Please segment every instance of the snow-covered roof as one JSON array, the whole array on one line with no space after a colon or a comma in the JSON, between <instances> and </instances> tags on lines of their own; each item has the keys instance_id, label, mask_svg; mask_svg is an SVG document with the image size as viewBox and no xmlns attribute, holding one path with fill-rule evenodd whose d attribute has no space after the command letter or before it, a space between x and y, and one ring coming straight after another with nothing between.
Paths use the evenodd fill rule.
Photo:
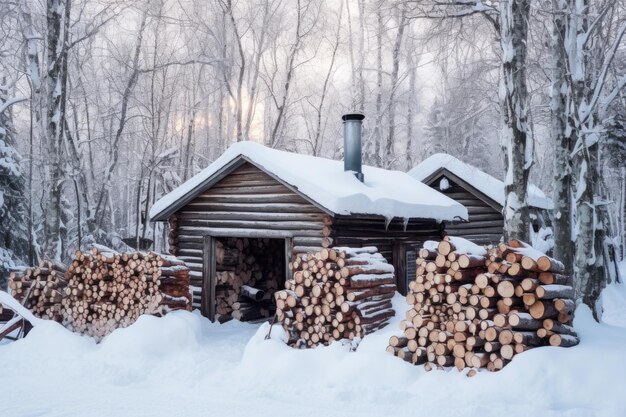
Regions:
<instances>
[{"instance_id":1,"label":"snow-covered roof","mask_svg":"<svg viewBox=\"0 0 626 417\"><path fill-rule=\"evenodd\" d=\"M210 186L211 181L215 174L239 160L246 160L290 186L330 213L341 215L358 214L381 215L388 219L396 217L406 218L433 219L437 221L467 219L468 215L466 208L460 204L403 172L387 170L363 165L364 183L360 182L351 172L344 172L343 161L333 160L272 149L253 142L239 142L234 144L215 161L199 173L159 200L151 207L150 216L153 220L166 220L169 215Z\"/></svg>"},{"instance_id":2,"label":"snow-covered roof","mask_svg":"<svg viewBox=\"0 0 626 417\"><path fill-rule=\"evenodd\" d=\"M503 181L499 180L475 167L447 154L438 153L429 157L408 172L409 175L420 181L424 181L442 168L447 170L490 198L502 206L504 206L505 200L505 186ZM553 201L548 197L535 185L529 184L528 193L528 201L530 206L545 209L553 209Z\"/></svg>"}]
</instances>

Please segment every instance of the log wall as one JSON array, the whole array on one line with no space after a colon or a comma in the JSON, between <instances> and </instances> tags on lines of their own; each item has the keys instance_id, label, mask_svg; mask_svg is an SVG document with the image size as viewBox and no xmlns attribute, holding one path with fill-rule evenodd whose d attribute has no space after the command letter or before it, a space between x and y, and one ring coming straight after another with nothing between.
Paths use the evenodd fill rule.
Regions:
<instances>
[{"instance_id":1,"label":"log wall","mask_svg":"<svg viewBox=\"0 0 626 417\"><path fill-rule=\"evenodd\" d=\"M476 192L473 193L466 188L453 181L450 177L446 176L450 187L442 191L439 187L440 181L446 175L441 175L434 179L427 181L428 185L463 205L467 208L469 216L469 222L465 223L446 224L446 231L449 235L462 237L472 241L479 245L498 243L502 237L504 222L502 213L498 209L494 207L494 203L489 203L484 199L479 198Z\"/></svg>"},{"instance_id":2,"label":"log wall","mask_svg":"<svg viewBox=\"0 0 626 417\"><path fill-rule=\"evenodd\" d=\"M442 226L434 221L428 222L411 220L406 226L401 219L394 219L388 226L382 217L354 215L348 216L332 216L305 198L250 163L245 163L189 203L170 218L170 233L169 240L171 253L186 262L190 269L190 282L196 308L200 308L203 277L203 235L278 238L291 238L292 254L299 254L319 251L322 247L347 246L353 247L376 246L384 257L395 266L398 273L398 287L403 291L406 278L403 273L406 269L404 251L413 247L420 247L425 240L439 240L442 234Z\"/></svg>"},{"instance_id":3,"label":"log wall","mask_svg":"<svg viewBox=\"0 0 626 417\"><path fill-rule=\"evenodd\" d=\"M385 259L394 266L396 273L396 285L402 294L406 294L407 276L407 270L411 269L407 263L406 252L421 247L426 240L440 240L444 230L443 225L434 221L428 221L410 220L406 225L402 219L396 218L387 225L385 219L377 216L364 216L355 215L351 216L335 216L332 226L331 237L336 246L362 247L367 246L376 246Z\"/></svg>"},{"instance_id":4,"label":"log wall","mask_svg":"<svg viewBox=\"0 0 626 417\"><path fill-rule=\"evenodd\" d=\"M407 246L416 245L420 247L427 240L437 240L441 238L442 231L440 223L412 220L405 225L403 220L396 218L387 225L384 218L372 216L355 216L336 216L333 222L331 234L335 246L348 246L353 247L376 246L381 254L391 263L393 258L394 245L403 244Z\"/></svg>"},{"instance_id":5,"label":"log wall","mask_svg":"<svg viewBox=\"0 0 626 417\"><path fill-rule=\"evenodd\" d=\"M200 307L203 269L203 236L221 234L242 237L291 238L294 251L304 252L330 246L333 242L329 236L332 219L329 215L278 181L249 163L245 163L189 203L170 218L170 252L186 262L191 271L191 284L194 296L194 307Z\"/></svg>"}]
</instances>

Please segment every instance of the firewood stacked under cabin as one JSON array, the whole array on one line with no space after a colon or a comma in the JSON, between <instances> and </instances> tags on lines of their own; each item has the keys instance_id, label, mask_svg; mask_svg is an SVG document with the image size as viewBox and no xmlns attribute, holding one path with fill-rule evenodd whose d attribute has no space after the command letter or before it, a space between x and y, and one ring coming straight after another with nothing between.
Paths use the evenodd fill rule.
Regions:
<instances>
[{"instance_id":1,"label":"firewood stacked under cabin","mask_svg":"<svg viewBox=\"0 0 626 417\"><path fill-rule=\"evenodd\" d=\"M460 369L485 367L492 372L501 369L517 354L535 347L547 345L568 347L579 343L571 324L574 306L572 288L560 262L554 260L518 241L513 241L485 251L461 238L449 238L440 242L427 242L419 253L416 278L409 286L410 290L406 298L411 307L400 325L403 335L390 337L388 351L413 364L425 364L425 368L454 366Z\"/></svg>"},{"instance_id":2,"label":"firewood stacked under cabin","mask_svg":"<svg viewBox=\"0 0 626 417\"><path fill-rule=\"evenodd\" d=\"M384 327L395 313L392 307L391 299L396 291L394 269L374 247L356 249L344 248L324 249L317 253L299 256L289 265L294 276L285 283L285 289L276 293L277 319L289 335L289 344L294 347L312 347L322 343L326 345L335 340L358 338Z\"/></svg>"},{"instance_id":3,"label":"firewood stacked under cabin","mask_svg":"<svg viewBox=\"0 0 626 417\"><path fill-rule=\"evenodd\" d=\"M61 321L62 314L61 309L61 301L64 296L64 290L67 284L65 274L67 267L61 264L48 261L42 261L38 267L28 268L18 271L14 271L9 274L9 281L8 286L12 296L39 317L57 321Z\"/></svg>"},{"instance_id":4,"label":"firewood stacked under cabin","mask_svg":"<svg viewBox=\"0 0 626 417\"><path fill-rule=\"evenodd\" d=\"M39 317L59 321L71 330L101 339L117 328L129 326L142 314L162 314L179 309L191 310L191 295L189 291L189 270L183 262L174 257L142 252L120 253L96 244L88 254L77 250L73 261L68 268L45 261L40 267L27 269L22 273L11 273L9 284L13 296Z\"/></svg>"},{"instance_id":5,"label":"firewood stacked under cabin","mask_svg":"<svg viewBox=\"0 0 626 417\"><path fill-rule=\"evenodd\" d=\"M244 321L254 320L273 316L275 309L275 305L272 294L279 288L279 282L284 270L284 241L258 238L226 238L217 242L216 253L216 273L217 277L216 294L216 311L221 321L233 318Z\"/></svg>"}]
</instances>

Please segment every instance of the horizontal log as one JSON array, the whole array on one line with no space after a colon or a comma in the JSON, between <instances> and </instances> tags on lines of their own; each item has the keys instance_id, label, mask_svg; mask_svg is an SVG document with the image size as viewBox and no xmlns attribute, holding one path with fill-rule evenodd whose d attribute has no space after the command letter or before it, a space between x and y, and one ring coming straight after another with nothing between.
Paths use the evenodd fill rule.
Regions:
<instances>
[{"instance_id":1,"label":"horizontal log","mask_svg":"<svg viewBox=\"0 0 626 417\"><path fill-rule=\"evenodd\" d=\"M580 341L577 336L568 335L552 334L549 339L549 345L554 346L571 347L577 345Z\"/></svg>"},{"instance_id":2,"label":"horizontal log","mask_svg":"<svg viewBox=\"0 0 626 417\"><path fill-rule=\"evenodd\" d=\"M494 218L494 219L475 220L470 215L470 220L467 222L457 223L452 227L458 230L469 230L476 229L491 230L502 229L503 225L503 221L502 218L498 219Z\"/></svg>"},{"instance_id":3,"label":"horizontal log","mask_svg":"<svg viewBox=\"0 0 626 417\"><path fill-rule=\"evenodd\" d=\"M240 290L241 295L255 301L260 301L264 298L265 294L263 290L246 285L241 285Z\"/></svg>"},{"instance_id":4,"label":"horizontal log","mask_svg":"<svg viewBox=\"0 0 626 417\"><path fill-rule=\"evenodd\" d=\"M573 314L573 313L575 309L575 303L573 300L569 299L554 299L555 307L559 312L560 313L569 314Z\"/></svg>"},{"instance_id":5,"label":"horizontal log","mask_svg":"<svg viewBox=\"0 0 626 417\"><path fill-rule=\"evenodd\" d=\"M231 228L252 229L275 230L318 230L322 231L324 225L317 222L293 221L266 221L244 220L221 220L217 221L201 220L189 220L179 225L178 230L179 235L189 234L198 230L202 231L208 228Z\"/></svg>"},{"instance_id":6,"label":"horizontal log","mask_svg":"<svg viewBox=\"0 0 626 417\"><path fill-rule=\"evenodd\" d=\"M218 211L251 212L291 213L318 213L322 212L319 208L309 203L248 203L244 204L228 203L197 203L191 202L180 211Z\"/></svg>"},{"instance_id":7,"label":"horizontal log","mask_svg":"<svg viewBox=\"0 0 626 417\"><path fill-rule=\"evenodd\" d=\"M457 263L458 262L460 268L473 268L483 266L485 262L485 257L481 256L463 254L458 257Z\"/></svg>"},{"instance_id":8,"label":"horizontal log","mask_svg":"<svg viewBox=\"0 0 626 417\"><path fill-rule=\"evenodd\" d=\"M532 316L528 313L515 312L508 315L508 324L516 329L525 330L535 330L541 328L543 325L541 321L537 320Z\"/></svg>"},{"instance_id":9,"label":"horizontal log","mask_svg":"<svg viewBox=\"0 0 626 417\"><path fill-rule=\"evenodd\" d=\"M551 285L549 284L566 285L571 285L571 277L567 275L552 273L554 272L544 272L539 273L538 279L542 284Z\"/></svg>"},{"instance_id":10,"label":"horizontal log","mask_svg":"<svg viewBox=\"0 0 626 417\"><path fill-rule=\"evenodd\" d=\"M395 275L392 273L386 273L377 275L373 274L365 274L355 275L350 277L350 287L354 289L371 287L377 285L391 284L395 283Z\"/></svg>"},{"instance_id":11,"label":"horizontal log","mask_svg":"<svg viewBox=\"0 0 626 417\"><path fill-rule=\"evenodd\" d=\"M558 312L555 307L553 302L549 301L536 301L529 309L531 315L534 319L541 320L548 318L554 317L558 315Z\"/></svg>"},{"instance_id":12,"label":"horizontal log","mask_svg":"<svg viewBox=\"0 0 626 417\"><path fill-rule=\"evenodd\" d=\"M241 194L219 193L219 190L214 190L211 192L202 194L194 199L193 202L199 204L203 203L207 204L216 203L224 203L228 204L233 203L241 204L258 203L305 203L306 201L300 196L291 192L268 194L263 193L257 194L252 193L246 194Z\"/></svg>"},{"instance_id":13,"label":"horizontal log","mask_svg":"<svg viewBox=\"0 0 626 417\"><path fill-rule=\"evenodd\" d=\"M553 299L555 298L570 299L574 297L574 291L572 287L563 285L551 284L553 285L546 285L540 286L536 288L535 293L539 299Z\"/></svg>"},{"instance_id":14,"label":"horizontal log","mask_svg":"<svg viewBox=\"0 0 626 417\"><path fill-rule=\"evenodd\" d=\"M227 184L222 184L222 186L217 188L212 188L200 195L203 196L210 195L211 193L228 194L265 194L288 193L294 193L282 184L277 183L273 185L253 186L249 186L244 183L239 182L238 184L229 185Z\"/></svg>"},{"instance_id":15,"label":"horizontal log","mask_svg":"<svg viewBox=\"0 0 626 417\"><path fill-rule=\"evenodd\" d=\"M396 289L396 284L387 284L360 290L351 290L347 291L346 296L347 301L356 301L361 300L365 298L377 295L392 293L395 293Z\"/></svg>"},{"instance_id":16,"label":"horizontal log","mask_svg":"<svg viewBox=\"0 0 626 417\"><path fill-rule=\"evenodd\" d=\"M572 326L560 323L552 319L547 319L543 321L543 328L549 331L552 331L556 333L569 335L576 336L576 333Z\"/></svg>"},{"instance_id":17,"label":"horizontal log","mask_svg":"<svg viewBox=\"0 0 626 417\"><path fill-rule=\"evenodd\" d=\"M407 346L408 342L408 338L404 337L395 336L391 336L390 340L389 341L389 346L400 348Z\"/></svg>"}]
</instances>

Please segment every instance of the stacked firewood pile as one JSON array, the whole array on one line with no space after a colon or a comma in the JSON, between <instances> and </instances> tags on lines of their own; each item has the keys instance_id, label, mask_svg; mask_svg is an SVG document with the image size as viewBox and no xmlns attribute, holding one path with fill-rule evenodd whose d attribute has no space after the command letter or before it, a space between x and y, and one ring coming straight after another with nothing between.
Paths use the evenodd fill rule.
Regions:
<instances>
[{"instance_id":1,"label":"stacked firewood pile","mask_svg":"<svg viewBox=\"0 0 626 417\"><path fill-rule=\"evenodd\" d=\"M573 290L562 264L518 241L512 241L487 250L461 238L447 238L440 242L427 242L419 253L416 278L409 286L410 290L406 298L411 307L400 325L403 335L390 337L388 351L413 364L425 364L425 368L454 366L459 369L485 367L491 371L502 369L515 355L535 347L547 345L568 347L579 343L571 324L574 307Z\"/></svg>"},{"instance_id":2,"label":"stacked firewood pile","mask_svg":"<svg viewBox=\"0 0 626 417\"><path fill-rule=\"evenodd\" d=\"M244 321L254 320L269 317L274 314L275 306L272 294L279 288L279 278L282 274L284 262L284 242L276 240L266 239L228 238L217 242L216 253L216 312L219 316L220 322L233 318Z\"/></svg>"},{"instance_id":3,"label":"stacked firewood pile","mask_svg":"<svg viewBox=\"0 0 626 417\"><path fill-rule=\"evenodd\" d=\"M22 274L14 273L10 276L9 287L14 297L39 317L58 321L71 330L91 336L99 340L117 328L129 326L142 314L152 314L161 315L176 309L191 309L191 295L189 291L189 270L183 262L173 257L141 252L120 253L96 244L89 253L77 252L68 268L45 261L39 267L26 269Z\"/></svg>"},{"instance_id":4,"label":"stacked firewood pile","mask_svg":"<svg viewBox=\"0 0 626 417\"><path fill-rule=\"evenodd\" d=\"M62 318L61 304L67 284L65 273L67 269L65 265L49 261L42 261L38 267L26 268L20 271L14 271L9 274L9 280L8 287L11 292L12 296L33 313L37 317L58 321L60 322Z\"/></svg>"},{"instance_id":5,"label":"stacked firewood pile","mask_svg":"<svg viewBox=\"0 0 626 417\"><path fill-rule=\"evenodd\" d=\"M313 347L319 344L328 344L336 340L346 339L353 340L384 327L395 313L392 307L391 299L396 291L394 269L377 251L375 246L357 249L344 248L324 249L317 253L313 253L297 257L289 266L294 276L285 283L286 289L275 293L277 306L276 316L289 336L289 345L296 347Z\"/></svg>"}]
</instances>

